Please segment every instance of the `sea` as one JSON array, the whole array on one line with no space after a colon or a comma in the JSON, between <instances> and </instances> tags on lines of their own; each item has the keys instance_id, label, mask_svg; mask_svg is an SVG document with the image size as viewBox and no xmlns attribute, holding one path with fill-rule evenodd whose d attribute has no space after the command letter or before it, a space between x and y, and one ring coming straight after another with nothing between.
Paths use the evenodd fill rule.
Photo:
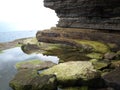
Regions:
<instances>
[{"instance_id":1,"label":"sea","mask_svg":"<svg viewBox=\"0 0 120 90\"><path fill-rule=\"evenodd\" d=\"M17 39L31 37L35 37L37 32L36 30L34 31L18 31L4 32L0 32L0 43L4 42L8 42L13 41Z\"/></svg>"}]
</instances>

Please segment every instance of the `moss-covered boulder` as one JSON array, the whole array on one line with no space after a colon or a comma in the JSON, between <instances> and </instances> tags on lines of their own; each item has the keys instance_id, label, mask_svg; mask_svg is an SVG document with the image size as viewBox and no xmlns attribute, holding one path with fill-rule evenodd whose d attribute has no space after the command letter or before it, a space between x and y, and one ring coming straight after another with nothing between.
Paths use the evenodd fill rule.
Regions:
<instances>
[{"instance_id":1,"label":"moss-covered boulder","mask_svg":"<svg viewBox=\"0 0 120 90\"><path fill-rule=\"evenodd\" d=\"M34 60L29 60L27 61L18 62L16 65L16 67L18 70L25 69L29 69L40 70L48 68L53 66L57 64L52 63L54 62L48 61Z\"/></svg>"},{"instance_id":2,"label":"moss-covered boulder","mask_svg":"<svg viewBox=\"0 0 120 90\"><path fill-rule=\"evenodd\" d=\"M55 74L57 78L59 84L63 86L79 85L87 85L91 87L95 87L95 85L98 86L100 82L100 75L94 68L91 62L87 61L72 61L70 62L62 63L52 67L53 68L50 68L44 71L39 75L41 76L46 75ZM97 84L96 82L97 80Z\"/></svg>"},{"instance_id":3,"label":"moss-covered boulder","mask_svg":"<svg viewBox=\"0 0 120 90\"><path fill-rule=\"evenodd\" d=\"M11 80L9 85L14 89L12 90L56 90L57 86L56 79L55 75L49 75L41 76L41 77L38 75L36 70L30 70L26 69L28 70L21 70L17 73L13 79L14 80Z\"/></svg>"},{"instance_id":4,"label":"moss-covered boulder","mask_svg":"<svg viewBox=\"0 0 120 90\"><path fill-rule=\"evenodd\" d=\"M109 46L101 42L96 41L84 40L75 40L75 42L76 42L83 45L87 45L91 46L94 52L105 53L110 51L110 50Z\"/></svg>"}]
</instances>

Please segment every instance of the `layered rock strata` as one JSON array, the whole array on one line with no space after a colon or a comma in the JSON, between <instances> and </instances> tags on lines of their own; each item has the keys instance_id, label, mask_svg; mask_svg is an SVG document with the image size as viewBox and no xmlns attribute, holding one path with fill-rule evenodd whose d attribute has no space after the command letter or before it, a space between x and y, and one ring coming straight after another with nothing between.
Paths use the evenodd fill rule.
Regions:
<instances>
[{"instance_id":1,"label":"layered rock strata","mask_svg":"<svg viewBox=\"0 0 120 90\"><path fill-rule=\"evenodd\" d=\"M78 47L79 46L80 48L80 45L76 45L78 44L71 39L78 40L89 40L102 42L107 44L115 50L116 50L120 49L119 44L120 46L120 32L112 32L104 31L104 32L100 30L84 29L68 28L57 28L59 27L55 28L53 26L53 28L46 30L42 31L38 31L36 35L38 41L41 42L56 43L60 43L69 45Z\"/></svg>"},{"instance_id":2,"label":"layered rock strata","mask_svg":"<svg viewBox=\"0 0 120 90\"><path fill-rule=\"evenodd\" d=\"M116 30L120 30L120 0L89 0L44 0L44 6L52 9L56 12L58 17L60 18L59 22L57 26L59 27L80 28L84 28L99 29L103 29Z\"/></svg>"}]
</instances>

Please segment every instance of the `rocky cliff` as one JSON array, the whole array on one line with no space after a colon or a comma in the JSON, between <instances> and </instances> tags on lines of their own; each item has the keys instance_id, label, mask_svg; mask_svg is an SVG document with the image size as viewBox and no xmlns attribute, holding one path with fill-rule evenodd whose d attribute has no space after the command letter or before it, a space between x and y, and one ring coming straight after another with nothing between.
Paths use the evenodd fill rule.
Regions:
<instances>
[{"instance_id":1,"label":"rocky cliff","mask_svg":"<svg viewBox=\"0 0 120 90\"><path fill-rule=\"evenodd\" d=\"M116 30L120 30L120 0L44 0L44 6L53 9L57 14L57 15L60 19L57 25L58 27L81 28L99 29L101 29Z\"/></svg>"}]
</instances>

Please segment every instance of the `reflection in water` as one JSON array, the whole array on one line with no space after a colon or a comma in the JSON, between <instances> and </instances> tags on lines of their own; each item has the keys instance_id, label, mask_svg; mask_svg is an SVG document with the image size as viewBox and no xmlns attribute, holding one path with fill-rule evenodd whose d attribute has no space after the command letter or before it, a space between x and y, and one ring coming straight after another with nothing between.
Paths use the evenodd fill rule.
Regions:
<instances>
[{"instance_id":1,"label":"reflection in water","mask_svg":"<svg viewBox=\"0 0 120 90\"><path fill-rule=\"evenodd\" d=\"M12 90L9 86L9 81L13 78L17 71L14 66L15 64L15 63L26 60L39 59L45 61L51 61L55 63L58 63L59 59L57 57L53 56L45 56L41 54L32 54L28 55L23 52L22 51L20 47L15 47L17 48L7 49L9 50L4 50L3 53L0 54L0 90Z\"/></svg>"}]
</instances>

